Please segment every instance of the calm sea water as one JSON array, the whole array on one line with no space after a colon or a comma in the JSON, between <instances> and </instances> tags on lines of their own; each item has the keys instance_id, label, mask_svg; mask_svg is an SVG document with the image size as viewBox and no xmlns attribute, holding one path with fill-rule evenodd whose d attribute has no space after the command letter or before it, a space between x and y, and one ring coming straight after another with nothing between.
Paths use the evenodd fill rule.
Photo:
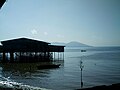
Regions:
<instances>
[{"instance_id":1,"label":"calm sea water","mask_svg":"<svg viewBox=\"0 0 120 90\"><path fill-rule=\"evenodd\" d=\"M26 73L26 75L17 75L11 74L12 70L4 70L1 66L0 69L0 77L9 77L8 79L13 81L29 85L38 87L51 89L56 90L72 90L76 89L81 88L81 77L80 62L82 59L83 65L84 67L82 72L83 88L90 87L98 85L107 85L115 83L120 83L120 47L91 47L83 48L73 47L71 48L65 48L64 58L64 62L60 63L62 64L60 68L56 69L55 69L35 70L29 74L30 73L27 71L23 73ZM85 49L87 51L85 52L81 52L81 49Z\"/></svg>"}]
</instances>

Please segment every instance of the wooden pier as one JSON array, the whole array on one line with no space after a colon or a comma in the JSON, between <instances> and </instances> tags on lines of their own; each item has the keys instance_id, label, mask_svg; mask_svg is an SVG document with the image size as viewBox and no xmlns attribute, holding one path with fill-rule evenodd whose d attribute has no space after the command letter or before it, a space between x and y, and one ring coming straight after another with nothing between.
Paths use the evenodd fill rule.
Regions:
<instances>
[{"instance_id":1,"label":"wooden pier","mask_svg":"<svg viewBox=\"0 0 120 90\"><path fill-rule=\"evenodd\" d=\"M2 46L1 44L0 49L0 61L3 63L9 62L12 63L16 62L23 63L21 62L26 63L42 62L49 62L57 59L58 60L64 60L64 46L51 45L50 43L37 40L30 39L26 38L17 38L19 39L14 39L3 41L1 41ZM58 53L58 55L55 54Z\"/></svg>"}]
</instances>

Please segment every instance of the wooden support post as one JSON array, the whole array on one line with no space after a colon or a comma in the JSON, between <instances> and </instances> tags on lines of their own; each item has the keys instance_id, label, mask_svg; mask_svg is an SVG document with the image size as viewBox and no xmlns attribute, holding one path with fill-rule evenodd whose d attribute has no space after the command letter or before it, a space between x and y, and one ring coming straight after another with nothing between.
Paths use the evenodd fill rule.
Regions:
<instances>
[{"instance_id":1,"label":"wooden support post","mask_svg":"<svg viewBox=\"0 0 120 90\"><path fill-rule=\"evenodd\" d=\"M3 56L2 61L3 63L6 62L6 57L4 56L6 56L5 53L6 52L3 52Z\"/></svg>"},{"instance_id":2,"label":"wooden support post","mask_svg":"<svg viewBox=\"0 0 120 90\"><path fill-rule=\"evenodd\" d=\"M21 52L19 52L19 62L21 62Z\"/></svg>"},{"instance_id":3,"label":"wooden support post","mask_svg":"<svg viewBox=\"0 0 120 90\"><path fill-rule=\"evenodd\" d=\"M44 61L46 61L46 52L44 52Z\"/></svg>"},{"instance_id":4,"label":"wooden support post","mask_svg":"<svg viewBox=\"0 0 120 90\"><path fill-rule=\"evenodd\" d=\"M62 60L62 55L60 51L60 60Z\"/></svg>"},{"instance_id":5,"label":"wooden support post","mask_svg":"<svg viewBox=\"0 0 120 90\"><path fill-rule=\"evenodd\" d=\"M63 61L64 59L64 51L63 53Z\"/></svg>"},{"instance_id":6,"label":"wooden support post","mask_svg":"<svg viewBox=\"0 0 120 90\"><path fill-rule=\"evenodd\" d=\"M49 62L51 58L50 59L51 53L47 52L46 57L48 60Z\"/></svg>"},{"instance_id":7,"label":"wooden support post","mask_svg":"<svg viewBox=\"0 0 120 90\"><path fill-rule=\"evenodd\" d=\"M39 60L38 61L42 60L41 59L41 53L39 51Z\"/></svg>"},{"instance_id":8,"label":"wooden support post","mask_svg":"<svg viewBox=\"0 0 120 90\"><path fill-rule=\"evenodd\" d=\"M59 51L58 53L58 61L59 59Z\"/></svg>"},{"instance_id":9,"label":"wooden support post","mask_svg":"<svg viewBox=\"0 0 120 90\"><path fill-rule=\"evenodd\" d=\"M10 62L13 63L14 61L14 56L13 52L10 52Z\"/></svg>"},{"instance_id":10,"label":"wooden support post","mask_svg":"<svg viewBox=\"0 0 120 90\"><path fill-rule=\"evenodd\" d=\"M54 53L54 61L55 59L55 51Z\"/></svg>"}]
</instances>

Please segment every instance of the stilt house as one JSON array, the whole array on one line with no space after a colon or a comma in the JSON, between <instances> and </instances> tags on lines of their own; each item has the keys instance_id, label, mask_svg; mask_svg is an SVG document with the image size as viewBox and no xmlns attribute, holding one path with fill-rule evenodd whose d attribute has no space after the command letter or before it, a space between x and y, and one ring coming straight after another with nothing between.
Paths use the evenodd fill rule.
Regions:
<instances>
[{"instance_id":1,"label":"stilt house","mask_svg":"<svg viewBox=\"0 0 120 90\"><path fill-rule=\"evenodd\" d=\"M64 46L60 46L50 45L50 43L37 40L30 39L26 38L17 38L19 39L15 39L3 41L1 41L2 46L1 44L0 49L2 59L1 62L9 62L13 63L14 62L25 62L25 63L29 62L27 63L32 62L43 62L55 60L55 52L58 52L58 60L60 57L60 60L62 55L62 59L64 59L64 53L61 55L61 52L65 52L64 51Z\"/></svg>"}]
</instances>

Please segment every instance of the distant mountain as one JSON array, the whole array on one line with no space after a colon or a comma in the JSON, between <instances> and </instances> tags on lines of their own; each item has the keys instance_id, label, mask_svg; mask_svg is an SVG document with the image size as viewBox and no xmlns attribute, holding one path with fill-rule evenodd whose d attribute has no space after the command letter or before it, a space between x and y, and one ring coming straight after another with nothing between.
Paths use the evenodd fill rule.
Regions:
<instances>
[{"instance_id":1,"label":"distant mountain","mask_svg":"<svg viewBox=\"0 0 120 90\"><path fill-rule=\"evenodd\" d=\"M51 45L60 45L68 47L91 47L89 45L83 44L79 42L75 41L73 41L68 43L56 42L52 42Z\"/></svg>"},{"instance_id":2,"label":"distant mountain","mask_svg":"<svg viewBox=\"0 0 120 90\"><path fill-rule=\"evenodd\" d=\"M91 47L89 45L83 44L79 42L73 41L68 43L64 46L69 47Z\"/></svg>"}]
</instances>

